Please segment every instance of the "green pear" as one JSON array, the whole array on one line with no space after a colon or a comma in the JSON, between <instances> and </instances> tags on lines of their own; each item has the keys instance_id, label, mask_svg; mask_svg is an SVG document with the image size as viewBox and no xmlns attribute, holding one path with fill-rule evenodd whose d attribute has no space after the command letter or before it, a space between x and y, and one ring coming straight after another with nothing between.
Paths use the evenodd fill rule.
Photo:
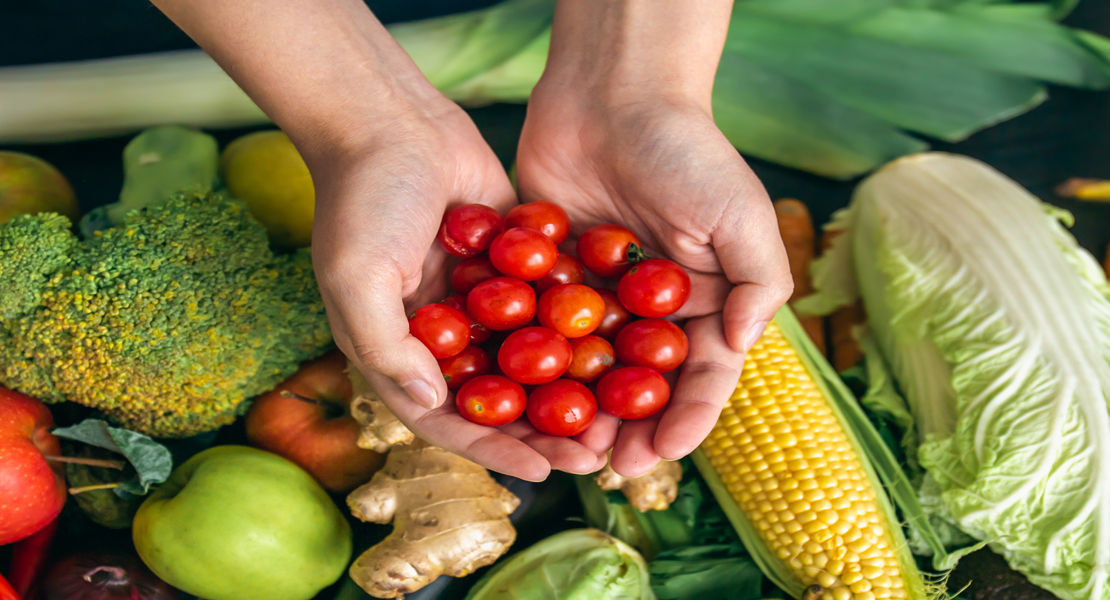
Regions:
<instances>
[{"instance_id":1,"label":"green pear","mask_svg":"<svg viewBox=\"0 0 1110 600\"><path fill-rule=\"evenodd\" d=\"M350 527L337 507L315 480L294 463L271 453L243 446L217 446L199 453L177 468L168 480L143 503L134 519L133 538L140 557L159 578L187 593L210 600L308 600L343 575L353 552Z\"/></svg>"}]
</instances>

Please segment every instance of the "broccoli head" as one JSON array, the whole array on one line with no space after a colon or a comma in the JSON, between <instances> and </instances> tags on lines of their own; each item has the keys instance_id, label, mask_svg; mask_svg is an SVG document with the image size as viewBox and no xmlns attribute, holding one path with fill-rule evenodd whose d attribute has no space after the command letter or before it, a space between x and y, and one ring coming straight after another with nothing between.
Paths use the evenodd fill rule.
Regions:
<instances>
[{"instance_id":1,"label":"broccoli head","mask_svg":"<svg viewBox=\"0 0 1110 600\"><path fill-rule=\"evenodd\" d=\"M54 215L22 216L0 225L0 384L51 402L69 400L98 409L124 426L155 437L182 437L208 431L233 421L244 400L269 389L296 371L299 363L323 354L333 345L324 308L315 280L308 251L274 257L265 231L242 206L214 194L175 197L164 204L130 213L121 224L81 243L71 234L68 219Z\"/></svg>"}]
</instances>

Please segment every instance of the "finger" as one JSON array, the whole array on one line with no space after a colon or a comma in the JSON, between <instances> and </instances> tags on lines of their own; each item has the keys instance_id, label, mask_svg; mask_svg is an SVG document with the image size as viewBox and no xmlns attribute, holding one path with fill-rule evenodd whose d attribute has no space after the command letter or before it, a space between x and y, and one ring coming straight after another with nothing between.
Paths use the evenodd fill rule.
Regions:
<instances>
[{"instance_id":1,"label":"finger","mask_svg":"<svg viewBox=\"0 0 1110 600\"><path fill-rule=\"evenodd\" d=\"M384 374L404 390L411 399L426 410L443 405L448 392L437 361L426 347L409 333L409 323L403 304L402 275L396 267L388 263L374 262L370 264L324 264L318 270L322 293L337 344L363 373L376 372Z\"/></svg>"},{"instance_id":2,"label":"finger","mask_svg":"<svg viewBox=\"0 0 1110 600\"><path fill-rule=\"evenodd\" d=\"M474 424L461 417L450 403L433 410L427 410L409 401L405 392L390 379L383 374L371 371L363 374L388 407L414 434L428 442L458 454L493 471L530 481L542 481L548 477L551 467L546 458L523 442L494 428Z\"/></svg>"},{"instance_id":3,"label":"finger","mask_svg":"<svg viewBox=\"0 0 1110 600\"><path fill-rule=\"evenodd\" d=\"M732 349L724 336L720 314L689 320L685 328L689 341L689 354L682 366L678 380L654 437L654 447L659 456L668 460L676 460L689 454L705 439L718 419L723 405L734 392L740 377L744 356Z\"/></svg>"},{"instance_id":4,"label":"finger","mask_svg":"<svg viewBox=\"0 0 1110 600\"><path fill-rule=\"evenodd\" d=\"M654 439L659 420L659 416L653 416L645 419L626 421L622 422L610 458L610 463L615 473L628 478L639 477L647 472L657 464L661 458L654 448Z\"/></svg>"},{"instance_id":5,"label":"finger","mask_svg":"<svg viewBox=\"0 0 1110 600\"><path fill-rule=\"evenodd\" d=\"M728 279L720 274L710 274L686 270L691 277L691 293L685 304L674 314L674 318L683 319L698 317L721 312L734 286Z\"/></svg>"},{"instance_id":6,"label":"finger","mask_svg":"<svg viewBox=\"0 0 1110 600\"><path fill-rule=\"evenodd\" d=\"M744 208L724 219L712 235L712 242L726 276L736 287L731 290L724 308L724 330L729 346L737 352L746 352L759 339L767 325L789 298L794 288L785 249L779 233L776 216L767 194L760 189L758 198L750 198L741 203Z\"/></svg>"},{"instance_id":7,"label":"finger","mask_svg":"<svg viewBox=\"0 0 1110 600\"><path fill-rule=\"evenodd\" d=\"M547 459L552 469L578 474L584 474L592 472L597 462L597 453L571 438L550 436L537 431L527 420L521 419L500 428L502 432L519 440Z\"/></svg>"},{"instance_id":8,"label":"finger","mask_svg":"<svg viewBox=\"0 0 1110 600\"><path fill-rule=\"evenodd\" d=\"M574 438L577 441L590 450L597 454L607 453L614 445L620 423L619 419L603 412L599 412L594 421L585 431Z\"/></svg>"}]
</instances>

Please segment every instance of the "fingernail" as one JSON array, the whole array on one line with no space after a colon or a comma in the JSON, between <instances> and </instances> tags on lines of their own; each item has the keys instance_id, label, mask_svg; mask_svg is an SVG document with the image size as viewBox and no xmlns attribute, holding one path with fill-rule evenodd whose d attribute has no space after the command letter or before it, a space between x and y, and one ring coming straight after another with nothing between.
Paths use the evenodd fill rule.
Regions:
<instances>
[{"instance_id":1,"label":"fingernail","mask_svg":"<svg viewBox=\"0 0 1110 600\"><path fill-rule=\"evenodd\" d=\"M401 385L415 402L427 409L435 409L438 405L438 398L435 389L426 382L422 380L413 380Z\"/></svg>"},{"instance_id":2,"label":"fingernail","mask_svg":"<svg viewBox=\"0 0 1110 600\"><path fill-rule=\"evenodd\" d=\"M769 323L768 321L756 322L749 330L746 337L744 349L745 353L749 351L762 336Z\"/></svg>"}]
</instances>

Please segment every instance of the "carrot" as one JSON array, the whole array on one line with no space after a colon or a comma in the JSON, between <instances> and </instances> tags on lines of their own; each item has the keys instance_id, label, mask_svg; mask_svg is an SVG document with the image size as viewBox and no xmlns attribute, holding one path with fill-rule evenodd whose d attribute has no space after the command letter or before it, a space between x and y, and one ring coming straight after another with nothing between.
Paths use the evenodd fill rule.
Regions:
<instances>
[{"instance_id":1,"label":"carrot","mask_svg":"<svg viewBox=\"0 0 1110 600\"><path fill-rule=\"evenodd\" d=\"M830 360L837 371L843 371L857 364L862 359L863 354L852 332L855 326L862 324L866 321L866 315L862 302L857 300L854 304L837 309L829 318L829 324ZM830 247L832 239L842 231L825 231L822 236L821 243L822 251L826 251Z\"/></svg>"},{"instance_id":2,"label":"carrot","mask_svg":"<svg viewBox=\"0 0 1110 600\"><path fill-rule=\"evenodd\" d=\"M780 233L786 249L790 269L794 283L794 290L790 299L790 303L814 293L810 273L810 266L814 258L815 250L815 232L810 214L804 203L795 199L781 199L774 202ZM799 319L807 334L823 354L826 350L823 319L819 317L804 317Z\"/></svg>"}]
</instances>

